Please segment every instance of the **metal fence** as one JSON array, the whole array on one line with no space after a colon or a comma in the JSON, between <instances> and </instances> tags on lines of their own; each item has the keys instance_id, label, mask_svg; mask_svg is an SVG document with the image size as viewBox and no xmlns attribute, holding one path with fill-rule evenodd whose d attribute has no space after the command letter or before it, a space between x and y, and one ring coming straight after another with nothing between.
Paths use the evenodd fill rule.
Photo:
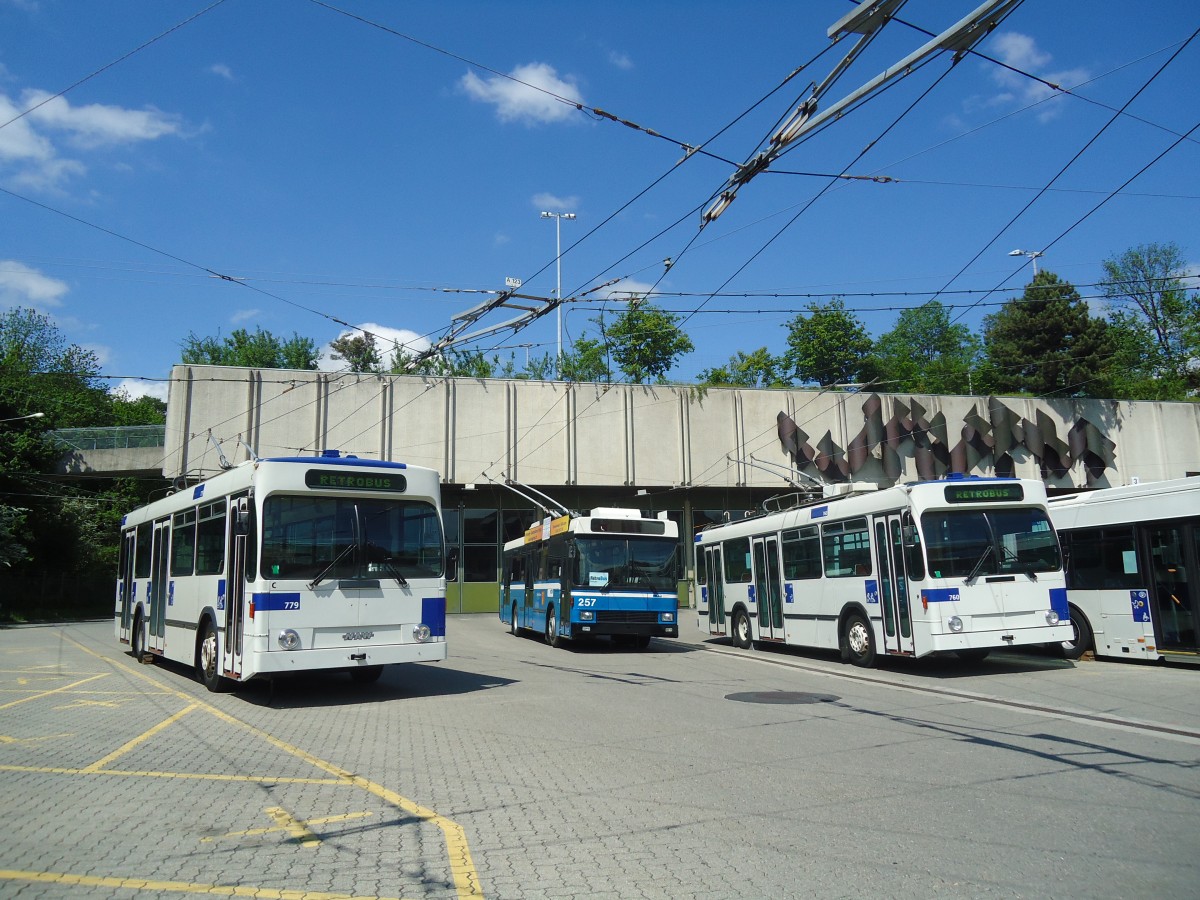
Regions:
<instances>
[{"instance_id":1,"label":"metal fence","mask_svg":"<svg viewBox=\"0 0 1200 900\"><path fill-rule=\"evenodd\" d=\"M160 448L165 446L165 425L145 425L143 426L124 426L93 428L67 428L54 430L51 435L62 444L77 450L116 450L134 448Z\"/></svg>"}]
</instances>

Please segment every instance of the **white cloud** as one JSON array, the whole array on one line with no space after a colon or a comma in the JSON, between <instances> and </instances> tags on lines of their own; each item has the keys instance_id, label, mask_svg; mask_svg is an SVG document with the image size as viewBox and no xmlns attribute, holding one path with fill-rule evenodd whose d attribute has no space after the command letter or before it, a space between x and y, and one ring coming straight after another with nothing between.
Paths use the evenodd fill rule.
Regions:
<instances>
[{"instance_id":1,"label":"white cloud","mask_svg":"<svg viewBox=\"0 0 1200 900\"><path fill-rule=\"evenodd\" d=\"M57 307L61 305L61 299L69 289L67 283L45 276L40 272L14 260L0 260L0 305L9 306L27 306L44 312L47 307Z\"/></svg>"},{"instance_id":2,"label":"white cloud","mask_svg":"<svg viewBox=\"0 0 1200 900\"><path fill-rule=\"evenodd\" d=\"M224 79L231 82L235 80L231 68L227 65L221 63L217 63L209 67L207 71Z\"/></svg>"},{"instance_id":3,"label":"white cloud","mask_svg":"<svg viewBox=\"0 0 1200 900\"><path fill-rule=\"evenodd\" d=\"M168 398L169 383L164 381L159 382L140 379L123 379L113 388L112 393L118 394L123 393L132 401L144 396L154 397L165 402Z\"/></svg>"},{"instance_id":4,"label":"white cloud","mask_svg":"<svg viewBox=\"0 0 1200 900\"><path fill-rule=\"evenodd\" d=\"M37 107L26 117L47 128L65 133L73 143L86 148L148 140L181 133L182 127L180 117L159 111L153 107L137 110L102 104L90 104L74 108L65 97L53 97L45 91L27 90L22 94L22 108Z\"/></svg>"},{"instance_id":5,"label":"white cloud","mask_svg":"<svg viewBox=\"0 0 1200 900\"><path fill-rule=\"evenodd\" d=\"M110 346L101 344L89 344L81 345L84 350L91 352L102 367L108 365L112 360L114 356L113 350Z\"/></svg>"},{"instance_id":6,"label":"white cloud","mask_svg":"<svg viewBox=\"0 0 1200 900\"><path fill-rule=\"evenodd\" d=\"M578 196L561 197L547 192L541 192L534 195L531 199L532 206L540 210L556 212L568 212L576 210L580 204Z\"/></svg>"},{"instance_id":7,"label":"white cloud","mask_svg":"<svg viewBox=\"0 0 1200 900\"><path fill-rule=\"evenodd\" d=\"M232 324L238 324L258 318L261 314L261 310L256 308L236 311L231 318Z\"/></svg>"},{"instance_id":8,"label":"white cloud","mask_svg":"<svg viewBox=\"0 0 1200 900\"><path fill-rule=\"evenodd\" d=\"M23 92L18 100L0 92L0 121L10 123L0 130L0 177L14 184L46 190L58 188L69 179L86 173L87 168L82 161L63 155L60 144L72 146L76 151L156 139L183 133L182 119L152 108L136 110L96 103L74 108L65 98L46 99L52 96L45 91L29 90ZM31 108L43 101L48 101L36 109Z\"/></svg>"},{"instance_id":9,"label":"white cloud","mask_svg":"<svg viewBox=\"0 0 1200 900\"><path fill-rule=\"evenodd\" d=\"M421 352L430 346L429 340L416 332L406 329L401 329L370 322L359 324L358 329L346 329L339 333L338 338L349 336L361 336L364 331L374 335L375 344L385 368L389 365L396 344L409 353ZM321 348L318 360L318 370L327 372L340 371L346 369L346 362L332 358L331 344L326 344Z\"/></svg>"},{"instance_id":10,"label":"white cloud","mask_svg":"<svg viewBox=\"0 0 1200 900\"><path fill-rule=\"evenodd\" d=\"M556 98L563 98L582 103L576 83L568 76L561 78L553 67L543 63L531 63L516 67L507 78L493 75L484 80L469 71L459 82L461 88L473 99L494 105L498 119L504 122L520 121L527 125L555 122L569 119L575 111L575 107Z\"/></svg>"},{"instance_id":11,"label":"white cloud","mask_svg":"<svg viewBox=\"0 0 1200 900\"><path fill-rule=\"evenodd\" d=\"M993 37L987 47L991 54L1018 71L992 65L991 78L1002 91L981 105L1002 107L1017 105L1025 107L1041 104L1037 116L1040 121L1048 121L1059 116L1061 103L1054 99L1060 92L1021 73L1028 73L1062 87L1072 87L1088 80L1091 76L1087 69L1080 68L1052 71L1048 69L1053 60L1052 55L1040 49L1033 37L1016 32L1004 32Z\"/></svg>"},{"instance_id":12,"label":"white cloud","mask_svg":"<svg viewBox=\"0 0 1200 900\"><path fill-rule=\"evenodd\" d=\"M604 299L617 302L628 302L633 299L643 298L653 287L652 283L643 282L633 279L622 279L599 296Z\"/></svg>"},{"instance_id":13,"label":"white cloud","mask_svg":"<svg viewBox=\"0 0 1200 900\"><path fill-rule=\"evenodd\" d=\"M609 62L616 68L624 70L630 70L634 68L634 64L632 60L626 53L620 51L610 50L608 56Z\"/></svg>"}]
</instances>

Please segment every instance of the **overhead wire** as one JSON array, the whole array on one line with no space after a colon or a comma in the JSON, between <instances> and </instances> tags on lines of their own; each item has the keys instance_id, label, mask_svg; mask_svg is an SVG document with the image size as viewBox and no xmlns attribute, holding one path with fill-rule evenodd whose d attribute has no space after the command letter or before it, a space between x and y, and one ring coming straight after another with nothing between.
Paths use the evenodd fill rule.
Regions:
<instances>
[{"instance_id":1,"label":"overhead wire","mask_svg":"<svg viewBox=\"0 0 1200 900\"><path fill-rule=\"evenodd\" d=\"M1055 182L1096 143L1099 139L1122 115L1122 111L1126 109L1151 86L1166 69L1191 43L1200 33L1198 27L1175 51L1125 102L1109 119L1059 170L1047 183L1046 187L1041 190L1013 215L945 285L946 288L956 280L989 249L993 246L1000 237L1043 196L1047 189ZM1055 244L1120 191L1119 187L1086 215L1070 226L1055 239ZM1197 129L1194 125L1185 135L1181 136L1149 164L1137 173L1139 175L1164 156ZM955 318L961 318L965 312Z\"/></svg>"}]
</instances>

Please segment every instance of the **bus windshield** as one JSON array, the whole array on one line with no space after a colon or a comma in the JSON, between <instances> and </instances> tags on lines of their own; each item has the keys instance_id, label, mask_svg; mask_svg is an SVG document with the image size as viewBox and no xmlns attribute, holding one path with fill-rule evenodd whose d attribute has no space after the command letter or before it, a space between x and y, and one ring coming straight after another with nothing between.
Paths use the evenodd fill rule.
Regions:
<instances>
[{"instance_id":1,"label":"bus windshield","mask_svg":"<svg viewBox=\"0 0 1200 900\"><path fill-rule=\"evenodd\" d=\"M930 576L937 578L972 578L980 575L1025 574L1056 571L1061 565L1059 546L1046 512L1037 508L1012 508L1000 510L930 510L921 515L921 525Z\"/></svg>"},{"instance_id":2,"label":"bus windshield","mask_svg":"<svg viewBox=\"0 0 1200 900\"><path fill-rule=\"evenodd\" d=\"M434 504L418 500L271 495L264 504L261 571L264 578L327 579L393 579L403 584L408 577L424 578L441 576L444 554L440 518Z\"/></svg>"},{"instance_id":3,"label":"bus windshield","mask_svg":"<svg viewBox=\"0 0 1200 900\"><path fill-rule=\"evenodd\" d=\"M677 585L677 540L666 538L580 535L576 540L577 555L573 569L573 581L576 586L604 589L623 588L675 592Z\"/></svg>"}]
</instances>

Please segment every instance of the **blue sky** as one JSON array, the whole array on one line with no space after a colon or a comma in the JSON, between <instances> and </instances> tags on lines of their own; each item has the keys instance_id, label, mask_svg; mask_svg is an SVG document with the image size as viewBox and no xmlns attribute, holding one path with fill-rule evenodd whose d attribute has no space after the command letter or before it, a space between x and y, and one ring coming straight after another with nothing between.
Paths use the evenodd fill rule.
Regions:
<instances>
[{"instance_id":1,"label":"blue sky","mask_svg":"<svg viewBox=\"0 0 1200 900\"><path fill-rule=\"evenodd\" d=\"M587 298L564 305L564 340L599 332L593 319L618 312L628 291L660 290L654 302L683 316L696 348L670 375L685 382L739 350L784 350L787 321L810 302L842 296L875 336L891 328L898 311L938 296L971 328L1031 277L1031 260L1010 250L1046 250L1037 262L1094 295L1103 260L1139 243L1177 242L1189 260L1199 260L1200 154L1196 126L1200 38L1179 50L1200 24L1195 2L1024 2L975 48L993 60L970 56L953 66L944 54L782 155L740 188L728 210L701 230L699 211L842 57L848 41L831 48L825 29L853 7L845 0L740 4L709 2L507 3L272 0L109 0L0 0L0 307L32 306L52 316L69 340L95 351L112 385L161 395L183 339L257 327L326 344L353 325L418 348L442 336L454 318L519 277L523 292L547 298L555 291L555 228L561 228L563 296ZM828 107L928 40L913 25L940 33L978 4L911 0L819 102ZM466 346L518 357L553 352L557 337L553 313L517 333L500 333ZM517 314L499 309L474 326L483 329ZM1073 89L1063 97L1023 72ZM880 178L829 182L839 172ZM576 214L575 220L543 219L541 211ZM641 128L597 117L595 108Z\"/></svg>"}]
</instances>

